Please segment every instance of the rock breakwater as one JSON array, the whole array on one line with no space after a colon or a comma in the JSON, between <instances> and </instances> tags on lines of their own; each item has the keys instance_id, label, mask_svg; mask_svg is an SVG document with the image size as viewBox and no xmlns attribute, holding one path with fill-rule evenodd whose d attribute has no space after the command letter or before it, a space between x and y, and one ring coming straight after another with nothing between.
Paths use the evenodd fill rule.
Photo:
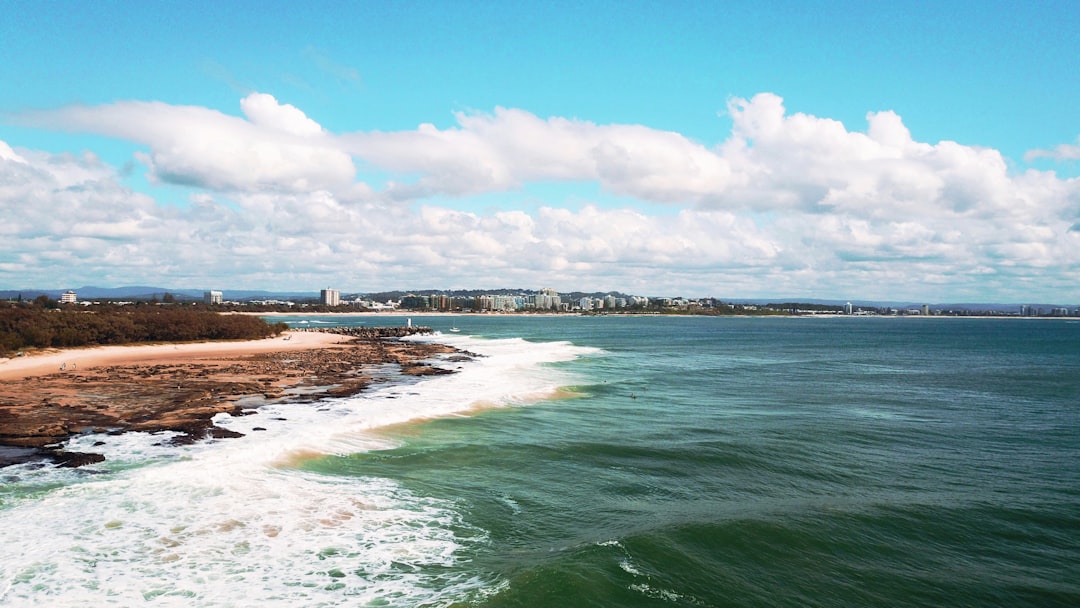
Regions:
<instances>
[{"instance_id":1,"label":"rock breakwater","mask_svg":"<svg viewBox=\"0 0 1080 608\"><path fill-rule=\"evenodd\" d=\"M318 332L349 336L367 340L400 338L418 335L429 335L435 333L432 328L424 326L376 327L328 327L306 328L295 328L291 331Z\"/></svg>"}]
</instances>

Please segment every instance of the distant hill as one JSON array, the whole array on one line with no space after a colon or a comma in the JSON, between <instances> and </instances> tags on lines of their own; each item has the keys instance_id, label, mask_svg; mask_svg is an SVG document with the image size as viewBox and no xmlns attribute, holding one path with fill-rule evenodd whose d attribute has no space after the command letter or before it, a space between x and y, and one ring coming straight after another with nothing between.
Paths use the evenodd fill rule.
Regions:
<instances>
[{"instance_id":1,"label":"distant hill","mask_svg":"<svg viewBox=\"0 0 1080 608\"><path fill-rule=\"evenodd\" d=\"M70 289L75 292L80 300L108 299L113 300L140 300L161 299L167 293L179 300L202 300L205 289L180 289L151 286L127 286L111 288L105 288L93 286L84 286ZM318 292L274 292L262 290L232 290L222 289L224 299L237 301L256 299L305 299L318 298ZM43 294L57 300L67 289L32 289L0 290L0 299L15 299L22 295L23 299L33 299Z\"/></svg>"},{"instance_id":2,"label":"distant hill","mask_svg":"<svg viewBox=\"0 0 1080 608\"><path fill-rule=\"evenodd\" d=\"M129 286L113 288L105 288L89 286L70 289L75 292L81 300L104 299L149 299L155 296L160 299L163 294L168 293L178 297L193 298L202 298L202 291L190 290L180 290L149 286ZM0 290L0 298L8 299L17 298L20 294L25 299L33 299L41 295L56 299L68 289L32 289Z\"/></svg>"},{"instance_id":3,"label":"distant hill","mask_svg":"<svg viewBox=\"0 0 1080 608\"><path fill-rule=\"evenodd\" d=\"M202 299L202 291L176 289L148 286L131 286L112 288L105 288L90 286L85 286L73 289L80 299L146 299L154 297L160 298L167 293L181 299Z\"/></svg>"}]
</instances>

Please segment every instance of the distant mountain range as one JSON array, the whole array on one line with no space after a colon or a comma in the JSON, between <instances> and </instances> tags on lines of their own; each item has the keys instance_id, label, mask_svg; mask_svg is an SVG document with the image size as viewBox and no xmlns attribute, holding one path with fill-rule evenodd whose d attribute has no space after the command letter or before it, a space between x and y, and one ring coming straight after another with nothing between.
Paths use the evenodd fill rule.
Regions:
<instances>
[{"instance_id":1,"label":"distant mountain range","mask_svg":"<svg viewBox=\"0 0 1080 608\"><path fill-rule=\"evenodd\" d=\"M201 301L205 290L168 288L152 286L127 286L111 288L84 286L70 289L75 292L80 300L108 299L113 300L161 300L165 294L171 294L175 299L183 301ZM1019 312L1022 305L1013 303L930 303L922 302L850 300L855 308L894 308L899 310L916 309L927 303L932 310ZM306 300L319 298L319 292L248 290L221 289L224 299L235 301L260 300ZM365 294L376 301L395 300L406 294L422 294L447 293L456 297L476 296L486 294L535 293L532 289L442 290L423 289L425 290L391 291ZM728 303L757 305L791 303L842 306L849 300L802 298L763 298L739 299L717 298ZM44 295L57 300L66 289L32 289L0 290L0 300L16 299L21 295L23 299L32 299ZM601 292L589 293L576 291L562 294L575 299L586 295L598 297L612 293L619 298L628 295L615 292ZM1026 303L1031 307L1048 311L1054 308L1066 307L1072 310L1078 306L1048 303ZM341 294L350 298L355 294Z\"/></svg>"}]
</instances>

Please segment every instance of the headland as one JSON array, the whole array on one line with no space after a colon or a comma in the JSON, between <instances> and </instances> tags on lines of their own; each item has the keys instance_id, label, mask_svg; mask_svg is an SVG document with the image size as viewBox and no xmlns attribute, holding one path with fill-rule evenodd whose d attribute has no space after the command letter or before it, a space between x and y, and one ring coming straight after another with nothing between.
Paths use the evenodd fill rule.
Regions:
<instances>
[{"instance_id":1,"label":"headland","mask_svg":"<svg viewBox=\"0 0 1080 608\"><path fill-rule=\"evenodd\" d=\"M212 417L223 412L235 415L257 414L259 405L283 400L312 401L326 397L344 397L358 393L374 381L369 373L374 365L396 364L405 375L424 375L450 372L423 362L437 354L455 352L453 348L439 344L399 340L400 335L430 332L427 328L373 328L357 336L319 331L290 331L279 337L258 340L53 349L0 361L0 466L46 458L68 467L103 461L102 455L66 452L61 444L76 434L92 432L120 433L130 431L156 432L173 431L169 442L184 443L209 437L224 438L235 433L213 426Z\"/></svg>"}]
</instances>

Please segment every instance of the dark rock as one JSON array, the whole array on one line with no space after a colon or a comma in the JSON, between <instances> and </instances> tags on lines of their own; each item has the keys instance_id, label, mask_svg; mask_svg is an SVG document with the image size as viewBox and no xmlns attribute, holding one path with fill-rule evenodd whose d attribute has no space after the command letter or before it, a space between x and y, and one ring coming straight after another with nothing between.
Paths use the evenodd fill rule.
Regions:
<instances>
[{"instance_id":1,"label":"dark rock","mask_svg":"<svg viewBox=\"0 0 1080 608\"><path fill-rule=\"evenodd\" d=\"M243 437L245 434L215 426L213 426L208 429L208 435L213 438L219 439L228 438L234 438Z\"/></svg>"},{"instance_id":2,"label":"dark rock","mask_svg":"<svg viewBox=\"0 0 1080 608\"><path fill-rule=\"evenodd\" d=\"M402 374L412 376L423 376L442 375L454 373L453 370L444 369L425 364L415 363L417 364L411 364L403 365L401 370Z\"/></svg>"},{"instance_id":3,"label":"dark rock","mask_svg":"<svg viewBox=\"0 0 1080 608\"><path fill-rule=\"evenodd\" d=\"M58 451L51 454L50 457L59 467L72 468L79 467L104 461L105 457L100 454L91 453L71 452Z\"/></svg>"},{"instance_id":4,"label":"dark rock","mask_svg":"<svg viewBox=\"0 0 1080 608\"><path fill-rule=\"evenodd\" d=\"M406 326L402 327L381 327L377 328L367 327L341 327L319 328L306 328L302 331L310 331L343 335L369 340L375 339L398 338L415 335L426 335L434 333L433 328L422 326Z\"/></svg>"},{"instance_id":5,"label":"dark rock","mask_svg":"<svg viewBox=\"0 0 1080 608\"><path fill-rule=\"evenodd\" d=\"M196 438L188 433L183 433L173 437L168 441L168 445L175 446L179 446L190 445L196 442Z\"/></svg>"}]
</instances>

